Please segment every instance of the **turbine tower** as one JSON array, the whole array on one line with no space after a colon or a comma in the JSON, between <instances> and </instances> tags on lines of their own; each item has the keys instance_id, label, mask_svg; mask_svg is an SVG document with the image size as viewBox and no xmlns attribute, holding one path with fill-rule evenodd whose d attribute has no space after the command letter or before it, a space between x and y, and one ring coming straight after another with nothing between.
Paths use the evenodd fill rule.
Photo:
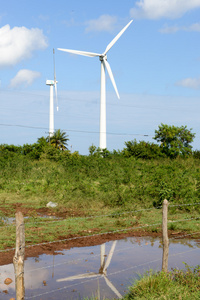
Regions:
<instances>
[{"instance_id":1,"label":"turbine tower","mask_svg":"<svg viewBox=\"0 0 200 300\"><path fill-rule=\"evenodd\" d=\"M108 52L124 32L129 26L132 22L134 20L131 20L118 34L108 45L105 50L102 54L90 52L75 50L65 49L59 48L57 49L63 51L68 52L74 54L91 57L99 57L101 64L101 80L100 101L100 129L99 146L101 150L106 148L106 85L105 70L106 68L110 78L118 98L119 100L119 95L112 71L111 70L110 66L107 60L107 54Z\"/></svg>"},{"instance_id":2,"label":"turbine tower","mask_svg":"<svg viewBox=\"0 0 200 300\"><path fill-rule=\"evenodd\" d=\"M57 112L58 110L57 90L57 84L58 82L56 80L55 63L55 52L53 48L54 67L54 80L46 80L46 85L49 85L50 87L50 99L49 116L49 137L51 138L54 134L54 99L53 86L55 89L55 94L57 106Z\"/></svg>"}]
</instances>

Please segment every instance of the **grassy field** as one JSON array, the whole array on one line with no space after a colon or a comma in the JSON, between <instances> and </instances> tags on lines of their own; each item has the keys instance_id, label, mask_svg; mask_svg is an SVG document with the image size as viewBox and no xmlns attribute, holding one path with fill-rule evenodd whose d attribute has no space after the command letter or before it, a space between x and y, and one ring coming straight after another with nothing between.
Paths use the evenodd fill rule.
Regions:
<instances>
[{"instance_id":1,"label":"grassy field","mask_svg":"<svg viewBox=\"0 0 200 300\"><path fill-rule=\"evenodd\" d=\"M16 211L22 211L25 218L26 240L26 245L32 245L38 243L54 241L71 237L89 236L109 232L138 232L146 235L161 234L162 212L162 203L165 198L169 201L168 224L169 233L173 234L184 235L190 234L195 237L199 236L200 188L200 160L193 157L186 158L169 159L165 158L146 160L133 157L125 157L116 154L103 158L99 156L81 156L76 153L72 154L55 152L42 155L38 160L19 153L5 152L0 152L0 250L15 247L15 225L12 221ZM199 272L199 265L195 268L187 267L187 272L175 270L166 274L162 272L154 274L148 273L131 287L129 292L123 300L136 299L200 299ZM46 205L51 201L57 204L56 208L47 208ZM50 216L56 219L49 219Z\"/></svg>"},{"instance_id":2,"label":"grassy field","mask_svg":"<svg viewBox=\"0 0 200 300\"><path fill-rule=\"evenodd\" d=\"M15 226L6 222L7 217L14 218L16 210L21 210L25 217L26 229L26 243L31 244L55 240L77 235L82 236L123 230L127 232L134 229L144 231L148 234L154 232L161 232L162 211L160 207L165 198L170 201L169 212L169 229L174 232L189 233L199 232L199 215L200 207L199 203L200 193L200 161L192 157L185 159L178 158L173 160L167 158L147 160L132 157L128 158L118 155L112 155L105 158L92 156L81 156L76 153L72 154L67 153L51 156L44 156L39 159L32 159L28 156L17 153L1 153L0 158L0 225L2 229L0 233L0 249L15 246ZM53 209L45 207L49 201L57 203L57 207ZM49 220L49 215L62 218L57 220ZM9 235L9 239L4 238Z\"/></svg>"}]
</instances>

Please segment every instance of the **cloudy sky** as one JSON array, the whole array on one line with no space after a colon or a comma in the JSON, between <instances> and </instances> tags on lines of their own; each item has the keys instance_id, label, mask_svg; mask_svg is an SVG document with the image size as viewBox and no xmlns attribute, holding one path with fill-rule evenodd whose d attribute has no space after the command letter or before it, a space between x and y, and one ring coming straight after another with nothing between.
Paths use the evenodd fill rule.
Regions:
<instances>
[{"instance_id":1,"label":"cloudy sky","mask_svg":"<svg viewBox=\"0 0 200 300\"><path fill-rule=\"evenodd\" d=\"M155 131L161 123L178 126L185 125L197 134L193 145L194 149L200 149L200 0L127 0L123 1L109 0L96 1L90 0L58 1L45 0L41 1L9 0L1 3L0 18L0 126L1 130L0 143L20 145L36 142L39 137L48 135L49 129L49 86L46 86L46 79L54 79L53 48L55 49L56 73L58 84L58 97L59 111L55 111L55 128L65 130L69 136L69 148L82 154L88 154L88 148L93 144L99 146L100 59L74 55L56 50L59 48L64 48L102 53L108 44L132 18L133 22L108 53L108 60L113 72L120 96L119 101L107 75L107 146L109 150L122 149L125 141L136 139L152 142Z\"/></svg>"}]
</instances>

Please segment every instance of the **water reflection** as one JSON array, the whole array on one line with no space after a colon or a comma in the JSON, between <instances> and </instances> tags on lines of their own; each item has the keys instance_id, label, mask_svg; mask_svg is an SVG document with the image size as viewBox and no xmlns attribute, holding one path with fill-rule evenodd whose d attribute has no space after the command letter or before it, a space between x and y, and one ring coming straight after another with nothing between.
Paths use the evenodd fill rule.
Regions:
<instances>
[{"instance_id":1,"label":"water reflection","mask_svg":"<svg viewBox=\"0 0 200 300\"><path fill-rule=\"evenodd\" d=\"M106 260L105 249L105 244L102 244L101 247L100 266L98 273L93 272L89 273L81 274L65 278L59 279L58 278L57 282L70 281L87 278L102 277L104 278L107 285L115 294L118 298L122 298L122 296L119 292L107 277L107 270L109 266L115 249L117 241L114 241L111 248L107 258Z\"/></svg>"},{"instance_id":2,"label":"water reflection","mask_svg":"<svg viewBox=\"0 0 200 300\"><path fill-rule=\"evenodd\" d=\"M47 300L82 299L83 297L96 296L100 299L106 298L113 299L121 298L128 289L128 286L143 273L150 269L161 270L162 260L162 244L160 239L146 238L125 238L127 239L107 243L99 246L79 248L75 248L58 252L63 255L41 255L35 258L28 258L25 262L25 285L26 295L25 299ZM171 239L169 251L169 269L174 268L184 268L183 261L194 266L198 263L200 251L200 240L181 240ZM8 265L0 266L0 299L7 300L15 296L14 286L14 269L12 264ZM9 277L13 282L8 286L4 284L4 280Z\"/></svg>"}]
</instances>

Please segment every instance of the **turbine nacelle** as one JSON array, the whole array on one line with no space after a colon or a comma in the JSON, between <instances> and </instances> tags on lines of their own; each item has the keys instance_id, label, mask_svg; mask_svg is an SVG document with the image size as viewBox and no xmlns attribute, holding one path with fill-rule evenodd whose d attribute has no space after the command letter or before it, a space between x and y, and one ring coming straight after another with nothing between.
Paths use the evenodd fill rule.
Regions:
<instances>
[{"instance_id":1,"label":"turbine nacelle","mask_svg":"<svg viewBox=\"0 0 200 300\"><path fill-rule=\"evenodd\" d=\"M99 59L101 62L106 60L107 62L107 55L105 54L103 54L99 56Z\"/></svg>"},{"instance_id":2,"label":"turbine nacelle","mask_svg":"<svg viewBox=\"0 0 200 300\"><path fill-rule=\"evenodd\" d=\"M58 83L58 81L50 80L46 80L46 85L47 85L51 86L52 84L52 86Z\"/></svg>"}]
</instances>

